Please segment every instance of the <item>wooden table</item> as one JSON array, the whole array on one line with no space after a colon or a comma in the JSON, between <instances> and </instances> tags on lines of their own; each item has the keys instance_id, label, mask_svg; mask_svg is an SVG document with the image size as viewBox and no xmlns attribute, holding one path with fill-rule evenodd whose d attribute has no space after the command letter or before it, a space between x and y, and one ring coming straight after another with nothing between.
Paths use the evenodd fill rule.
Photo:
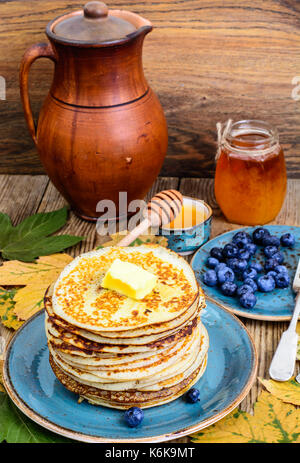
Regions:
<instances>
[{"instance_id":1,"label":"wooden table","mask_svg":"<svg viewBox=\"0 0 300 463\"><path fill-rule=\"evenodd\" d=\"M66 203L50 182L47 176L43 175L32 176L28 175L0 175L0 211L9 214L15 226L28 215L38 212L45 212L58 209ZM212 207L214 214L212 226L212 237L239 227L227 222L220 211L214 197L212 179L192 178L185 178L179 179L174 177L170 178L159 177L149 193L149 197L161 190L169 188L179 189L185 195L203 199ZM247 319L243 320L254 340L257 349L259 361L258 368L258 376L268 379L268 368L273 354L282 332L286 327L287 323L279 323L258 321ZM98 237L95 225L81 220L71 213L68 223L61 232L86 236L86 240L79 244L70 251L72 256L91 250L103 241L103 237ZM288 189L286 198L283 208L274 223L300 226L300 180L288 180ZM243 411L253 412L253 406L261 389L257 380L247 397L243 401L240 406ZM13 332L0 325L0 333L7 340L12 336ZM172 442L188 442L188 438L181 438Z\"/></svg>"}]
</instances>

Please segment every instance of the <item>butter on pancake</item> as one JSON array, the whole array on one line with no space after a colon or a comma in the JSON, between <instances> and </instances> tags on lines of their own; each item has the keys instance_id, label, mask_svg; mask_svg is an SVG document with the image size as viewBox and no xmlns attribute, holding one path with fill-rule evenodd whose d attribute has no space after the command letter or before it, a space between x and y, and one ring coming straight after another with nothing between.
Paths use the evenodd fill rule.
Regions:
<instances>
[{"instance_id":1,"label":"butter on pancake","mask_svg":"<svg viewBox=\"0 0 300 463\"><path fill-rule=\"evenodd\" d=\"M131 263L122 261L120 259L116 259L112 264L106 273L102 281L102 287L106 289L114 290L124 295L137 300L143 299L146 296L153 290L157 282L157 276L154 275L141 267Z\"/></svg>"},{"instance_id":2,"label":"butter on pancake","mask_svg":"<svg viewBox=\"0 0 300 463\"><path fill-rule=\"evenodd\" d=\"M128 248L109 247L81 255L75 259L65 268L55 284L52 301L54 313L66 321L76 326L95 331L121 331L134 329L151 324L163 323L179 317L196 300L198 293L198 286L194 273L188 263L175 253L159 246L148 245ZM136 300L112 290L103 288L101 283L105 274L116 259L136 265L158 278L154 290L141 300Z\"/></svg>"}]
</instances>

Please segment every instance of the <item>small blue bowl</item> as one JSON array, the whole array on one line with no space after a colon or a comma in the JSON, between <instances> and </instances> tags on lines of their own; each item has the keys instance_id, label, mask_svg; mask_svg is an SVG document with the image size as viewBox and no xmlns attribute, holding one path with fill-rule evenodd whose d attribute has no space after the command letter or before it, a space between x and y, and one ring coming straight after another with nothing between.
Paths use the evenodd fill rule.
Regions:
<instances>
[{"instance_id":1,"label":"small blue bowl","mask_svg":"<svg viewBox=\"0 0 300 463\"><path fill-rule=\"evenodd\" d=\"M171 229L166 226L159 228L159 235L164 236L168 239L168 248L176 252L181 255L188 255L193 253L201 246L209 240L211 231L212 208L203 201L189 197L183 196L183 205L188 204L194 205L197 209L204 210L206 218L205 221L191 227L176 229Z\"/></svg>"}]
</instances>

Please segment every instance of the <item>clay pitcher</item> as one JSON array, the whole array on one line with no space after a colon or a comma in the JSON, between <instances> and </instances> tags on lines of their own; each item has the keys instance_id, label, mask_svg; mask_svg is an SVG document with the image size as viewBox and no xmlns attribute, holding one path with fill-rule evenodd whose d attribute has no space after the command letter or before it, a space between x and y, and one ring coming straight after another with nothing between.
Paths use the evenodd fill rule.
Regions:
<instances>
[{"instance_id":1,"label":"clay pitcher","mask_svg":"<svg viewBox=\"0 0 300 463\"><path fill-rule=\"evenodd\" d=\"M102 214L96 211L98 200L109 199L116 204L116 215L118 216L119 192L127 192L128 200L143 199L160 171L167 149L167 126L161 105L145 79L142 66L142 48L145 35L152 30L151 22L129 11L109 10L102 2L88 2L83 10L75 11L53 20L47 25L46 34L50 43L35 44L27 50L21 63L20 74L21 97L29 131L35 143L42 163L52 182L80 217L89 220L95 220ZM37 58L50 58L55 64L53 80L50 90L42 107L36 128L33 119L28 92L28 74L31 65Z\"/></svg>"}]
</instances>

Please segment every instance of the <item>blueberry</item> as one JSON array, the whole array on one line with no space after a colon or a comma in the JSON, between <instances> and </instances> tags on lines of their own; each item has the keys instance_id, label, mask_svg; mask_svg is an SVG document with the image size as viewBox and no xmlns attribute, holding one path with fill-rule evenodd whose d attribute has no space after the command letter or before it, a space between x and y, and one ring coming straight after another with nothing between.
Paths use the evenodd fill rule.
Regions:
<instances>
[{"instance_id":1,"label":"blueberry","mask_svg":"<svg viewBox=\"0 0 300 463\"><path fill-rule=\"evenodd\" d=\"M266 246L264 250L264 253L267 258L271 258L272 256L278 252L278 248L275 246Z\"/></svg>"},{"instance_id":2,"label":"blueberry","mask_svg":"<svg viewBox=\"0 0 300 463\"><path fill-rule=\"evenodd\" d=\"M232 242L240 248L244 248L245 245L252 242L252 240L249 234L245 232L241 231L243 232L237 232L234 236L232 240Z\"/></svg>"},{"instance_id":3,"label":"blueberry","mask_svg":"<svg viewBox=\"0 0 300 463\"><path fill-rule=\"evenodd\" d=\"M240 298L239 300L242 306L247 309L252 309L255 305L257 301L257 299L254 293L252 292L245 292Z\"/></svg>"},{"instance_id":4,"label":"blueberry","mask_svg":"<svg viewBox=\"0 0 300 463\"><path fill-rule=\"evenodd\" d=\"M210 256L216 258L220 261L224 260L223 259L222 253L222 249L218 247L213 247L210 251Z\"/></svg>"},{"instance_id":5,"label":"blueberry","mask_svg":"<svg viewBox=\"0 0 300 463\"><path fill-rule=\"evenodd\" d=\"M213 269L219 264L219 260L213 257L208 257L206 265L210 268Z\"/></svg>"},{"instance_id":6,"label":"blueberry","mask_svg":"<svg viewBox=\"0 0 300 463\"><path fill-rule=\"evenodd\" d=\"M240 239L244 239L248 242L251 242L252 240L249 234L250 233L248 233L244 231L240 231L236 233L235 234L232 239L233 242Z\"/></svg>"},{"instance_id":7,"label":"blueberry","mask_svg":"<svg viewBox=\"0 0 300 463\"><path fill-rule=\"evenodd\" d=\"M237 288L237 285L234 283L229 281L225 281L221 286L221 290L224 295L229 296L234 296L236 292Z\"/></svg>"},{"instance_id":8,"label":"blueberry","mask_svg":"<svg viewBox=\"0 0 300 463\"><path fill-rule=\"evenodd\" d=\"M124 415L125 419L126 422L129 427L136 427L142 422L144 418L144 414L143 410L138 407L135 407L135 406L126 410Z\"/></svg>"},{"instance_id":9,"label":"blueberry","mask_svg":"<svg viewBox=\"0 0 300 463\"><path fill-rule=\"evenodd\" d=\"M264 292L269 292L275 289L275 281L273 277L269 275L265 275L258 278L257 283L257 284L259 291Z\"/></svg>"},{"instance_id":10,"label":"blueberry","mask_svg":"<svg viewBox=\"0 0 300 463\"><path fill-rule=\"evenodd\" d=\"M233 282L235 277L233 270L228 267L225 267L218 271L217 275L218 281L221 285L222 284L226 281L228 281Z\"/></svg>"},{"instance_id":11,"label":"blueberry","mask_svg":"<svg viewBox=\"0 0 300 463\"><path fill-rule=\"evenodd\" d=\"M253 290L252 286L251 286L247 284L244 284L242 285L238 288L236 293L238 297L240 297L244 294L248 292L253 292Z\"/></svg>"},{"instance_id":12,"label":"blueberry","mask_svg":"<svg viewBox=\"0 0 300 463\"><path fill-rule=\"evenodd\" d=\"M247 270L246 268L242 275L244 280L248 278L255 279L257 275L257 271L253 268L248 268Z\"/></svg>"},{"instance_id":13,"label":"blueberry","mask_svg":"<svg viewBox=\"0 0 300 463\"><path fill-rule=\"evenodd\" d=\"M286 266L282 265L277 265L274 269L275 274L282 273L287 273L288 275L288 270Z\"/></svg>"},{"instance_id":14,"label":"blueberry","mask_svg":"<svg viewBox=\"0 0 300 463\"><path fill-rule=\"evenodd\" d=\"M282 253L280 252L275 253L272 257L274 259L278 262L279 266L280 265L284 262L284 257Z\"/></svg>"},{"instance_id":15,"label":"blueberry","mask_svg":"<svg viewBox=\"0 0 300 463\"><path fill-rule=\"evenodd\" d=\"M278 273L275 277L275 279L276 287L281 288L286 288L288 287L290 283L290 279L288 274L286 273Z\"/></svg>"},{"instance_id":16,"label":"blueberry","mask_svg":"<svg viewBox=\"0 0 300 463\"><path fill-rule=\"evenodd\" d=\"M248 251L251 256L255 254L257 249L257 248L256 244L252 243L248 243L244 246L244 250Z\"/></svg>"},{"instance_id":17,"label":"blueberry","mask_svg":"<svg viewBox=\"0 0 300 463\"><path fill-rule=\"evenodd\" d=\"M226 260L226 266L227 266L233 270L234 272L238 270L237 269L238 258L230 258Z\"/></svg>"},{"instance_id":18,"label":"blueberry","mask_svg":"<svg viewBox=\"0 0 300 463\"><path fill-rule=\"evenodd\" d=\"M247 266L247 261L243 259L233 258L231 258L226 260L227 266L233 270L233 272L238 273L242 273L245 269Z\"/></svg>"},{"instance_id":19,"label":"blueberry","mask_svg":"<svg viewBox=\"0 0 300 463\"><path fill-rule=\"evenodd\" d=\"M236 267L236 271L239 273L243 273L247 267L248 264L246 260L244 259L238 259Z\"/></svg>"},{"instance_id":20,"label":"blueberry","mask_svg":"<svg viewBox=\"0 0 300 463\"><path fill-rule=\"evenodd\" d=\"M280 239L281 245L285 247L293 247L295 243L295 239L294 235L290 233L285 233L287 234L283 234Z\"/></svg>"},{"instance_id":21,"label":"blueberry","mask_svg":"<svg viewBox=\"0 0 300 463\"><path fill-rule=\"evenodd\" d=\"M280 245L280 239L277 237L273 235L268 235L264 237L262 241L262 246L266 247L269 246L276 246L278 248Z\"/></svg>"},{"instance_id":22,"label":"blueberry","mask_svg":"<svg viewBox=\"0 0 300 463\"><path fill-rule=\"evenodd\" d=\"M224 263L220 263L215 267L214 271L215 269L216 273L223 268L225 268L227 265Z\"/></svg>"},{"instance_id":23,"label":"blueberry","mask_svg":"<svg viewBox=\"0 0 300 463\"><path fill-rule=\"evenodd\" d=\"M254 262L250 264L249 268L254 269L255 269L257 273L261 273L263 270L263 268L261 264L257 262Z\"/></svg>"},{"instance_id":24,"label":"blueberry","mask_svg":"<svg viewBox=\"0 0 300 463\"><path fill-rule=\"evenodd\" d=\"M238 256L238 252L239 248L234 244L229 243L224 246L222 253L224 258L233 258Z\"/></svg>"},{"instance_id":25,"label":"blueberry","mask_svg":"<svg viewBox=\"0 0 300 463\"><path fill-rule=\"evenodd\" d=\"M258 288L256 283L255 282L252 278L246 278L244 281L244 285L247 286L247 285L252 287L253 291L253 292L257 291Z\"/></svg>"},{"instance_id":26,"label":"blueberry","mask_svg":"<svg viewBox=\"0 0 300 463\"><path fill-rule=\"evenodd\" d=\"M200 399L200 394L199 390L195 388L192 388L187 392L186 397L187 401L191 403L195 403L199 401Z\"/></svg>"},{"instance_id":27,"label":"blueberry","mask_svg":"<svg viewBox=\"0 0 300 463\"><path fill-rule=\"evenodd\" d=\"M248 251L244 249L240 249L238 253L238 257L241 259L248 260L250 259L250 255L249 251Z\"/></svg>"},{"instance_id":28,"label":"blueberry","mask_svg":"<svg viewBox=\"0 0 300 463\"><path fill-rule=\"evenodd\" d=\"M278 261L276 259L272 258L268 259L267 259L265 263L265 269L267 272L274 269L278 264Z\"/></svg>"},{"instance_id":29,"label":"blueberry","mask_svg":"<svg viewBox=\"0 0 300 463\"><path fill-rule=\"evenodd\" d=\"M216 286L218 281L217 274L215 271L216 270L209 270L205 272L203 276L203 282L208 286Z\"/></svg>"},{"instance_id":30,"label":"blueberry","mask_svg":"<svg viewBox=\"0 0 300 463\"><path fill-rule=\"evenodd\" d=\"M275 280L275 277L277 274L275 270L274 268L274 270L270 270L267 274L267 276L272 276Z\"/></svg>"},{"instance_id":31,"label":"blueberry","mask_svg":"<svg viewBox=\"0 0 300 463\"><path fill-rule=\"evenodd\" d=\"M266 229L262 227L261 227L254 229L253 235L252 233L254 243L259 244L261 245L262 243L263 238L268 235L270 235L270 232Z\"/></svg>"}]
</instances>

